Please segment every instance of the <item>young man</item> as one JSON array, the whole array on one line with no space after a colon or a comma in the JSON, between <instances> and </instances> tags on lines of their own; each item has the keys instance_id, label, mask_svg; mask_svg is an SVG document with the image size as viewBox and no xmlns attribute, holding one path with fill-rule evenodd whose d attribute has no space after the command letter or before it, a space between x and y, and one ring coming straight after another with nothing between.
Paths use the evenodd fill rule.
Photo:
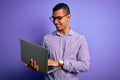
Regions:
<instances>
[{"instance_id":1,"label":"young man","mask_svg":"<svg viewBox=\"0 0 120 80\"><path fill-rule=\"evenodd\" d=\"M58 3L53 9L52 17L50 17L50 19L54 24L56 28L56 31L52 32L54 33L49 34L44 37L44 46L49 49L50 53L49 54L48 66L53 66L60 67L62 68L47 75L46 80L78 80L78 73L86 71L89 69L90 62L90 58L88 50L88 46L86 40L84 36L77 33L72 30L69 24L70 19L71 17L69 8L67 4L63 3ZM37 71L40 68L36 65L35 61L31 60L31 63L30 63L33 69Z\"/></svg>"}]
</instances>

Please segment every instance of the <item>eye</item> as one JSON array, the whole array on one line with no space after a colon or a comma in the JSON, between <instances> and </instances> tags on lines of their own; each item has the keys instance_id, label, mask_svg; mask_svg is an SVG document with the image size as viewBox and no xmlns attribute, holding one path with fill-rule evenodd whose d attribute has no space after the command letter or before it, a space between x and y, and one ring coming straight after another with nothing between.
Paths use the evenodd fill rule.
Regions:
<instances>
[{"instance_id":1,"label":"eye","mask_svg":"<svg viewBox=\"0 0 120 80\"><path fill-rule=\"evenodd\" d=\"M60 20L63 18L60 16L58 16L57 19Z\"/></svg>"}]
</instances>

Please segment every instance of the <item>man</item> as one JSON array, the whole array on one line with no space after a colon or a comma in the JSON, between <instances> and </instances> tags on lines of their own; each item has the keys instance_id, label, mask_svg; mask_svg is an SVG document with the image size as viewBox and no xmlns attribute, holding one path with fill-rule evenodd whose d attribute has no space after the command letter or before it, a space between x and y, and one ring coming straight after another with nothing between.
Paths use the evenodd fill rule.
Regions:
<instances>
[{"instance_id":1,"label":"man","mask_svg":"<svg viewBox=\"0 0 120 80\"><path fill-rule=\"evenodd\" d=\"M63 3L58 3L53 9L52 17L50 17L50 19L54 24L56 27L56 31L52 32L54 33L49 34L44 37L44 41L43 42L45 47L50 51L49 55L48 66L53 66L60 67L62 68L47 75L46 80L78 80L78 73L87 71L89 69L90 59L89 53L88 50L88 46L86 40L84 36L77 33L72 30L69 24L70 19L71 17L69 8L67 4ZM35 60L34 62L32 58L30 62L30 67L38 72L39 68L37 64Z\"/></svg>"}]
</instances>

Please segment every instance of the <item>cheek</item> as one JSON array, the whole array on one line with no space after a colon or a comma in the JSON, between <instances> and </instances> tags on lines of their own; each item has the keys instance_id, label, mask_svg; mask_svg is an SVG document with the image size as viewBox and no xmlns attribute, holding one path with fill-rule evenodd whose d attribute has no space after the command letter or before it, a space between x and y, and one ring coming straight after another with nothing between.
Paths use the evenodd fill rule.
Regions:
<instances>
[{"instance_id":1,"label":"cheek","mask_svg":"<svg viewBox=\"0 0 120 80\"><path fill-rule=\"evenodd\" d=\"M68 22L67 20L62 20L61 23L61 25L65 26Z\"/></svg>"}]
</instances>

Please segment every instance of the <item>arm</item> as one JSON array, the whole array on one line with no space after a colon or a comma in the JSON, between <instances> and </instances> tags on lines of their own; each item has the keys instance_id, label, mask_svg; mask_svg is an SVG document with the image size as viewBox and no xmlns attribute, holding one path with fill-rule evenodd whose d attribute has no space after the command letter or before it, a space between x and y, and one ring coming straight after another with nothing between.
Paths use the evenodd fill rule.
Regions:
<instances>
[{"instance_id":1,"label":"arm","mask_svg":"<svg viewBox=\"0 0 120 80\"><path fill-rule=\"evenodd\" d=\"M90 62L90 58L88 50L88 46L85 38L83 36L81 47L80 47L77 55L77 59L76 60L70 59L64 59L64 62L63 69L70 72L75 72L75 73L79 72L83 72L88 70L89 68Z\"/></svg>"},{"instance_id":2,"label":"arm","mask_svg":"<svg viewBox=\"0 0 120 80\"><path fill-rule=\"evenodd\" d=\"M74 72L74 73L86 71L89 69L90 60L90 56L89 55L87 42L84 36L82 36L80 40L81 41L77 41L79 42L75 44L78 44L79 48L78 47L78 51L76 51L77 54L73 55L77 57L68 58L67 56L70 56L68 55L63 59L64 63L62 66L62 69L69 72ZM58 65L58 61L52 60L52 64L50 61L50 64L47 64L52 66L53 65L57 66L55 65ZM45 39L43 43L46 48L48 48L45 41L46 41ZM73 52L70 53L71 55L74 54L74 49ZM71 50L75 48L73 46Z\"/></svg>"}]
</instances>

